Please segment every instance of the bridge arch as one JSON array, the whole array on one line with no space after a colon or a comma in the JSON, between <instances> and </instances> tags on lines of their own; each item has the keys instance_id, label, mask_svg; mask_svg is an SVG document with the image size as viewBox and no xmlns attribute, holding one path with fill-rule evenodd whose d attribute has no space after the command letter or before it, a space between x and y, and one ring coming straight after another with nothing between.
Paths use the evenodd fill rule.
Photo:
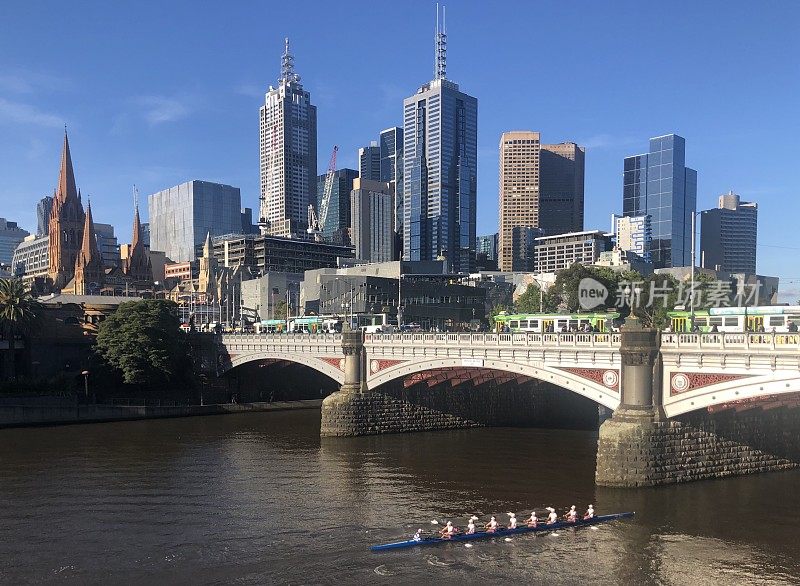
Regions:
<instances>
[{"instance_id":1,"label":"bridge arch","mask_svg":"<svg viewBox=\"0 0 800 586\"><path fill-rule=\"evenodd\" d=\"M332 379L340 386L344 383L344 374L337 362L336 366L333 365L334 359L324 359L319 357L306 355L299 353L295 353L275 351L255 351L230 357L230 360L225 370L227 372L239 366L249 363L270 360L279 360L304 365ZM334 360L339 361L338 356Z\"/></svg>"},{"instance_id":2,"label":"bridge arch","mask_svg":"<svg viewBox=\"0 0 800 586\"><path fill-rule=\"evenodd\" d=\"M611 388L603 383L590 380L577 373L582 369L570 368L561 368L520 363L492 358L470 359L447 357L401 362L382 369L381 360L370 360L367 355L367 386L369 390L376 390L381 386L394 380L425 371L455 368L471 368L496 370L524 376L555 385L591 400L612 410L616 409L620 402L619 391L619 371L615 368L609 368L604 371L615 373L616 388Z\"/></svg>"}]
</instances>

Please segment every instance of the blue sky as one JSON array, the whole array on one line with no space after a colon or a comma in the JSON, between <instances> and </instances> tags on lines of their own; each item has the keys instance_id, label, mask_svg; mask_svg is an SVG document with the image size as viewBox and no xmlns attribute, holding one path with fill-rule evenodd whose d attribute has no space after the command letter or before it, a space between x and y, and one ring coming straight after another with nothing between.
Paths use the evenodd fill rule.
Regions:
<instances>
[{"instance_id":1,"label":"blue sky","mask_svg":"<svg viewBox=\"0 0 800 586\"><path fill-rule=\"evenodd\" d=\"M382 128L401 124L402 100L432 77L435 3L426 1L384 2L327 2L169 2L81 2L3 3L0 7L0 214L35 230L35 202L55 187L64 122L68 123L77 183L91 198L96 221L114 223L121 243L130 239L132 184L138 184L142 196L193 178L240 186L244 205L258 208L258 111L265 89L277 79L284 36L290 37L297 68L318 109L318 162L323 172L334 144L340 146L339 167L356 165L356 149L374 139ZM698 207L714 207L718 195L731 189L760 204L758 272L782 277L781 288L792 301L800 296L800 190L797 177L800 128L800 39L800 3L788 0L769 2L493 2L461 0L448 3L448 77L479 99L479 234L497 231L497 146L501 132L521 128L541 131L544 143L573 140L586 147L586 227L608 229L610 213L621 210L622 157L645 151L648 137L674 132L687 139L687 163L699 171Z\"/></svg>"}]
</instances>

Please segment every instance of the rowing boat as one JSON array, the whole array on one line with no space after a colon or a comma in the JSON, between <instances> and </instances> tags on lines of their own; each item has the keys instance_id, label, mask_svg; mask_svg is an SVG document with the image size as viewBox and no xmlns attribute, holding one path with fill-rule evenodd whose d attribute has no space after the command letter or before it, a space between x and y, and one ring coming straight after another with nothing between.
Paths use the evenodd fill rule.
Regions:
<instances>
[{"instance_id":1,"label":"rowing boat","mask_svg":"<svg viewBox=\"0 0 800 586\"><path fill-rule=\"evenodd\" d=\"M435 537L425 537L417 540L413 539L390 543L370 546L372 551L379 551L437 544L451 542L469 541L481 539L504 537L526 533L548 532L562 529L589 526L625 518L633 517L634 512L625 512L598 516L586 520L580 519L574 522L560 521L549 525L545 524L540 524L535 527L521 526L514 529L501 528L493 532L482 531L471 534L459 533L449 538Z\"/></svg>"}]
</instances>

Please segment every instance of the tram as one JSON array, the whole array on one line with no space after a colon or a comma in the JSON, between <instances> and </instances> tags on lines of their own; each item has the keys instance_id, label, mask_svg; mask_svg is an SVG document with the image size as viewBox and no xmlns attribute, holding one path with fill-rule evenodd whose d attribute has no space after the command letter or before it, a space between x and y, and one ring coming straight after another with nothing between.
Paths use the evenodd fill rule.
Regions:
<instances>
[{"instance_id":1,"label":"tram","mask_svg":"<svg viewBox=\"0 0 800 586\"><path fill-rule=\"evenodd\" d=\"M533 313L529 314L508 314L502 312L494 317L496 332L509 331L514 333L531 332L536 333L559 332L578 332L585 331L600 332L617 331L616 323L619 318L619 312L559 314Z\"/></svg>"},{"instance_id":2,"label":"tram","mask_svg":"<svg viewBox=\"0 0 800 586\"><path fill-rule=\"evenodd\" d=\"M668 312L671 330L677 332L688 332L692 331L709 332L776 332L780 333L797 332L800 327L800 305L788 306L716 307L691 312L686 310Z\"/></svg>"}]
</instances>

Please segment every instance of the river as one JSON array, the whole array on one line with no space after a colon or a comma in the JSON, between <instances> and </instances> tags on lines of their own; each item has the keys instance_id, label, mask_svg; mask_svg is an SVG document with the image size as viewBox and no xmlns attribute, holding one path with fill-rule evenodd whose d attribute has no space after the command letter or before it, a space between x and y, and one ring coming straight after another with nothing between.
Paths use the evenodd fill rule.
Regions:
<instances>
[{"instance_id":1,"label":"river","mask_svg":"<svg viewBox=\"0 0 800 586\"><path fill-rule=\"evenodd\" d=\"M491 581L565 584L800 584L799 508L796 501L800 470L650 489L622 490L597 488L593 481L596 433L513 428L480 429L344 439L319 439L319 413L313 410L5 430L0 433L0 581L5 584L44 583L91 584L424 584L445 580L455 584ZM430 528L430 521L452 519L464 527L467 514L504 516L511 509L523 516L547 506L584 508L591 501L599 514L635 509L636 518L599 527L489 541L378 553L369 552L369 545L410 536L417 527Z\"/></svg>"}]
</instances>

